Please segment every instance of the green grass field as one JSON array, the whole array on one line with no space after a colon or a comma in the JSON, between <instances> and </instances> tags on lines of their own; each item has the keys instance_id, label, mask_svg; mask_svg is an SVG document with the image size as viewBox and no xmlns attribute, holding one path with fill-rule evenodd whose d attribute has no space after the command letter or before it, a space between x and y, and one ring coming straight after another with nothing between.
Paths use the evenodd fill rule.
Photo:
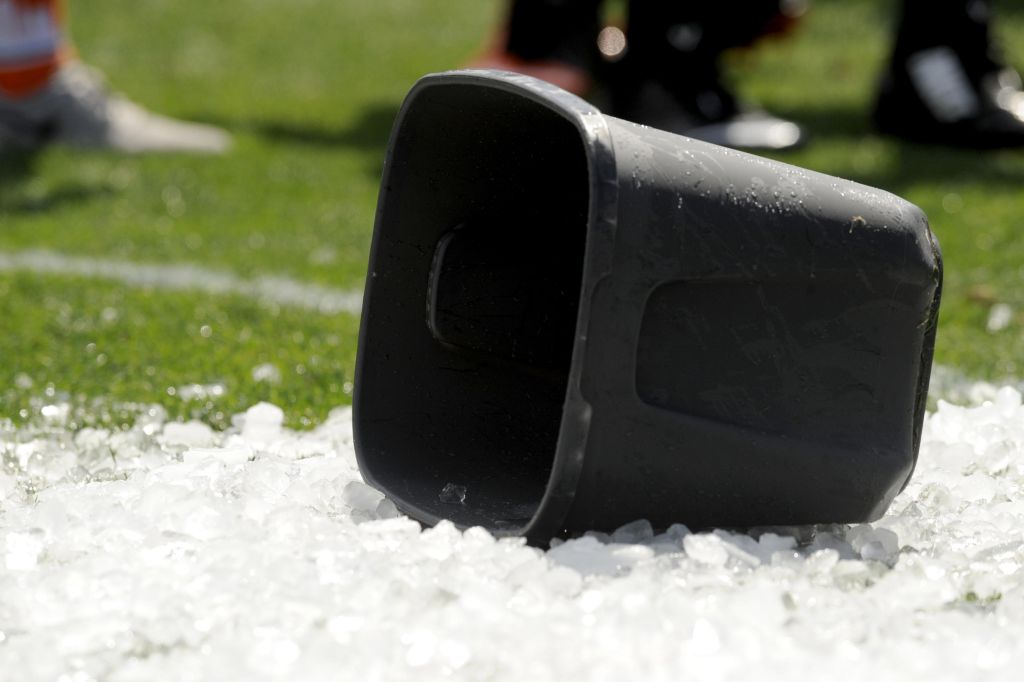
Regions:
<instances>
[{"instance_id":1,"label":"green grass field","mask_svg":"<svg viewBox=\"0 0 1024 682\"><path fill-rule=\"evenodd\" d=\"M72 4L73 33L83 58L105 71L114 87L157 111L225 126L235 135L235 148L224 157L130 157L52 149L33 156L0 156L0 255L43 251L69 257L151 265L194 265L245 281L270 275L344 291L362 287L382 159L391 120L405 92L421 74L456 67L480 45L501 8L499 0L451 0L447 2L323 0L200 2L196 0L153 0L137 3L97 0ZM25 419L59 395L88 405L96 419L117 419L127 403L161 403L175 416L197 416L218 425L254 402L266 399L284 407L292 425L310 425L350 398L358 322L355 316L259 302L241 292L215 294L135 286L86 274L0 271L0 418ZM974 153L914 146L871 135L867 121L875 75L884 61L895 2L818 1L794 38L773 42L736 58L733 66L740 89L766 107L807 124L816 136L807 149L779 157L784 161L894 191L923 207L943 245L947 271L937 361L976 377L996 379L1024 374L1024 192L1024 151ZM1024 10L1003 2L1000 29L1012 63L1024 68ZM1006 303L1015 312L1006 328L990 333L985 324L995 303ZM260 377L269 365L277 369L275 381ZM182 391L193 384L220 387L215 390Z\"/></svg>"}]
</instances>

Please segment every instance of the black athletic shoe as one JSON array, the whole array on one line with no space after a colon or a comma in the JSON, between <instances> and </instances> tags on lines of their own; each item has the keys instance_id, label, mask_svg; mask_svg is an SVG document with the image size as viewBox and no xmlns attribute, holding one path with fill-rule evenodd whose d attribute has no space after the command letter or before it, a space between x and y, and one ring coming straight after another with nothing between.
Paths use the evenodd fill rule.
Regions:
<instances>
[{"instance_id":1,"label":"black athletic shoe","mask_svg":"<svg viewBox=\"0 0 1024 682\"><path fill-rule=\"evenodd\" d=\"M874 115L876 126L881 132L920 142L972 148L1018 147L1024 145L1024 95L1019 74L1006 67L992 31L993 15L990 0L904 0L890 64L881 84Z\"/></svg>"},{"instance_id":2,"label":"black athletic shoe","mask_svg":"<svg viewBox=\"0 0 1024 682\"><path fill-rule=\"evenodd\" d=\"M625 53L621 61L608 66L608 111L614 116L724 146L755 151L778 151L795 147L806 141L806 133L796 124L740 102L725 84L720 68L723 52L751 44L767 33L792 24L801 12L800 2L773 0L720 0L714 3L630 1Z\"/></svg>"},{"instance_id":3,"label":"black athletic shoe","mask_svg":"<svg viewBox=\"0 0 1024 682\"><path fill-rule=\"evenodd\" d=\"M963 56L951 46L935 46L915 52L891 67L882 82L874 114L875 125L880 132L916 142L982 149L1024 146L1024 94L1020 77L1014 69L996 66L982 73L970 67Z\"/></svg>"},{"instance_id":4,"label":"black athletic shoe","mask_svg":"<svg viewBox=\"0 0 1024 682\"><path fill-rule=\"evenodd\" d=\"M616 117L723 146L754 151L779 151L795 148L806 142L807 134L798 124L740 102L717 77L717 73L711 71L702 78L695 78L693 72L673 76L632 78L627 70L610 81L608 113Z\"/></svg>"}]
</instances>

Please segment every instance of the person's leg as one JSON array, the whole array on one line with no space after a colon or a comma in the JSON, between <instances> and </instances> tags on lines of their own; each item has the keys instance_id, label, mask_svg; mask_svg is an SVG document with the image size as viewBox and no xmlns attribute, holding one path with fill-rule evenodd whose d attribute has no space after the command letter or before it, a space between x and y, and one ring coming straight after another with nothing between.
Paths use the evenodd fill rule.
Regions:
<instances>
[{"instance_id":1,"label":"person's leg","mask_svg":"<svg viewBox=\"0 0 1024 682\"><path fill-rule=\"evenodd\" d=\"M991 35L992 9L989 0L904 0L888 69L883 78L875 113L876 123L880 131L916 141L982 148L1024 145L1024 94L1018 72L1005 66Z\"/></svg>"},{"instance_id":2,"label":"person's leg","mask_svg":"<svg viewBox=\"0 0 1024 682\"><path fill-rule=\"evenodd\" d=\"M629 8L626 53L612 88L612 113L621 117L723 145L756 149L782 149L794 146L803 140L803 132L793 123L741 106L725 84L719 67L723 52L731 48L748 45L794 18L804 4L777 0L717 0L713 2L646 0L631 0Z\"/></svg>"},{"instance_id":3,"label":"person's leg","mask_svg":"<svg viewBox=\"0 0 1024 682\"><path fill-rule=\"evenodd\" d=\"M594 76L603 81L609 113L630 120L724 145L756 149L784 149L804 140L799 126L756 110L741 107L722 81L718 62L724 50L752 42L790 20L805 6L800 0L717 0L713 4L691 0L631 0L629 7L626 47L618 64L603 66L597 48L600 0L513 0L509 6L509 17L497 47L472 61L469 66L504 69L539 77L578 94L586 93Z\"/></svg>"},{"instance_id":4,"label":"person's leg","mask_svg":"<svg viewBox=\"0 0 1024 682\"><path fill-rule=\"evenodd\" d=\"M599 12L601 0L513 0L509 3L507 19L493 43L485 52L472 60L468 66L476 68L493 68L526 74L551 82L575 94L584 95L591 89L597 60L596 39L599 26Z\"/></svg>"},{"instance_id":5,"label":"person's leg","mask_svg":"<svg viewBox=\"0 0 1024 682\"><path fill-rule=\"evenodd\" d=\"M35 148L51 144L110 149L129 152L173 151L217 153L226 149L230 140L227 134L214 127L178 121L153 114L122 98L107 92L100 74L76 61L69 47L60 0L0 0L0 147Z\"/></svg>"},{"instance_id":6,"label":"person's leg","mask_svg":"<svg viewBox=\"0 0 1024 682\"><path fill-rule=\"evenodd\" d=\"M595 42L598 31L600 0L514 0L511 4L508 24L507 49L522 58L529 60L558 60L586 69L592 69L595 56Z\"/></svg>"},{"instance_id":7,"label":"person's leg","mask_svg":"<svg viewBox=\"0 0 1024 682\"><path fill-rule=\"evenodd\" d=\"M806 10L806 3L780 0L718 0L714 2L698 2L694 0L631 0L629 8L628 33L630 48L635 54L642 54L652 68L661 65L674 67L694 58L715 60L727 49L751 45L766 35L786 30Z\"/></svg>"}]
</instances>

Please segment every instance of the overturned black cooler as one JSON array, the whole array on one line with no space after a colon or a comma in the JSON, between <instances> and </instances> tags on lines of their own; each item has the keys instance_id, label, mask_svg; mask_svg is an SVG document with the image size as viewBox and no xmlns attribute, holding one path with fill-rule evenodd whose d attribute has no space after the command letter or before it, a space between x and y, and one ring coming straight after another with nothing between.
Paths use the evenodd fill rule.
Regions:
<instances>
[{"instance_id":1,"label":"overturned black cooler","mask_svg":"<svg viewBox=\"0 0 1024 682\"><path fill-rule=\"evenodd\" d=\"M868 521L880 516L911 476L918 449L934 341L941 277L939 248L920 209L887 192L610 118L572 95L530 78L484 70L426 76L410 91L394 126L383 175L362 317L354 401L355 444L362 474L409 515L428 524L444 519L543 544L553 536L613 528L642 517L661 527L680 521L696 528Z\"/></svg>"}]
</instances>

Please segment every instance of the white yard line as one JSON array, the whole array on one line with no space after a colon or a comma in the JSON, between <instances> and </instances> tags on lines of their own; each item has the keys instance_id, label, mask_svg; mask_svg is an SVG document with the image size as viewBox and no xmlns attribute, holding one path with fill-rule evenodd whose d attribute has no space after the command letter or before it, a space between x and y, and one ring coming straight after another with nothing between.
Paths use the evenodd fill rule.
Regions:
<instances>
[{"instance_id":1,"label":"white yard line","mask_svg":"<svg viewBox=\"0 0 1024 682\"><path fill-rule=\"evenodd\" d=\"M211 269L190 263L141 263L123 260L72 256L49 250L25 250L13 252L0 251L0 273L19 272L72 276L114 281L136 288L146 288L173 291L195 291L218 295L235 295L284 306L312 310L325 314L359 314L362 303L362 290L346 290L302 282L279 276L267 276L245 279L227 271Z\"/></svg>"}]
</instances>

